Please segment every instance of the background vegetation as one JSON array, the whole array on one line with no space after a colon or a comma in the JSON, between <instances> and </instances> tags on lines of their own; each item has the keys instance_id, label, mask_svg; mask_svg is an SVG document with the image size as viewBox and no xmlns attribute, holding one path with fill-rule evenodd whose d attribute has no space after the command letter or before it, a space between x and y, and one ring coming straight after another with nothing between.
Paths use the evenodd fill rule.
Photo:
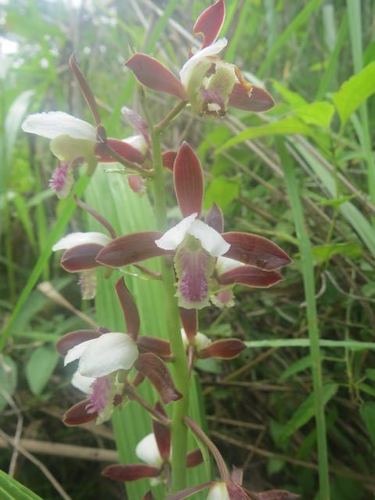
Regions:
<instances>
[{"instance_id":1,"label":"background vegetation","mask_svg":"<svg viewBox=\"0 0 375 500\"><path fill-rule=\"evenodd\" d=\"M272 238L290 252L294 259L281 285L267 291L236 290L238 307L221 312L213 308L200 313L201 331L226 337L233 334L247 341L250 347L239 360L224 364L203 362L200 368L209 431L231 465L243 466L246 482L255 488L284 487L300 493L305 500L317 495L319 473L324 486L328 456L330 497L335 500L372 499L374 491L375 401L374 337L375 269L375 169L372 149L375 81L374 3L368 0L227 0L227 19L222 33L231 40L225 58L238 64L251 82L263 81L277 101L277 107L263 116L236 112L219 121L202 120L185 112L163 139L166 147L175 149L184 137L196 148L207 173L205 206L218 202L224 210L227 228L250 231ZM121 106L137 106L135 80L123 65L132 48L155 55L177 71L195 40L190 36L192 21L209 2L201 0L144 0L82 1L16 0L0 4L0 37L0 67L0 239L0 302L2 331L0 367L0 447L0 466L45 499L56 498L56 479L73 499L122 498L122 487L99 477L103 465L116 459L111 428L66 429L59 420L64 410L78 400L53 346L58 336L86 324L72 306L109 328L121 321L108 284L96 304L81 304L76 279L61 272L56 258L50 258L50 246L68 227L83 230L94 225L78 212L70 201L58 202L47 186L55 162L46 142L19 132L24 114L45 110L63 110L90 120L66 62L73 50L98 99L109 136L124 137L132 133L121 120ZM152 212L146 198L140 200L129 191L123 175L99 171L86 194L88 201L107 214L120 232L152 227ZM135 276L132 284L141 308L144 332L163 328L158 290ZM131 447L145 429L129 408L127 436L119 435L121 413L114 422L115 436L123 457L131 458ZM150 93L154 117L162 115L170 103L162 96ZM39 290L34 285L46 281L69 302ZM139 498L147 483L129 493L129 498ZM19 454L8 444L14 437ZM328 453L325 449L324 426L327 431Z\"/></svg>"}]
</instances>

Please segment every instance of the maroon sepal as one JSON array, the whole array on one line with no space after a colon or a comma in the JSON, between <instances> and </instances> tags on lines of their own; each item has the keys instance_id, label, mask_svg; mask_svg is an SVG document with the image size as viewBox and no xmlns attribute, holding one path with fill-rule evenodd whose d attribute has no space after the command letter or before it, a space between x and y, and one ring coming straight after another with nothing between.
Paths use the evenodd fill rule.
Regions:
<instances>
[{"instance_id":1,"label":"maroon sepal","mask_svg":"<svg viewBox=\"0 0 375 500\"><path fill-rule=\"evenodd\" d=\"M106 143L113 151L119 155L126 161L132 163L142 164L145 158L142 152L135 148L131 145L125 141L114 139L107 139ZM118 160L113 157L103 144L99 143L96 146L95 153L98 159L98 161L106 163L117 162Z\"/></svg>"},{"instance_id":2,"label":"maroon sepal","mask_svg":"<svg viewBox=\"0 0 375 500\"><path fill-rule=\"evenodd\" d=\"M154 337L146 336L143 335L138 337L137 342L138 349L141 353L145 353L150 352L155 354L164 360L170 360L172 355L169 342L165 340Z\"/></svg>"},{"instance_id":3,"label":"maroon sepal","mask_svg":"<svg viewBox=\"0 0 375 500\"><path fill-rule=\"evenodd\" d=\"M183 86L178 78L166 67L154 58L142 53L136 53L126 62L126 66L131 69L140 83L153 90L169 94L186 101L186 94Z\"/></svg>"},{"instance_id":4,"label":"maroon sepal","mask_svg":"<svg viewBox=\"0 0 375 500\"><path fill-rule=\"evenodd\" d=\"M136 372L136 374L132 382L132 385L135 387L139 386L145 379L145 376L141 373L140 372Z\"/></svg>"},{"instance_id":5,"label":"maroon sepal","mask_svg":"<svg viewBox=\"0 0 375 500\"><path fill-rule=\"evenodd\" d=\"M235 232L222 233L223 237L231 246L225 256L256 267L267 270L275 270L290 263L291 259L280 247L268 239L251 233Z\"/></svg>"},{"instance_id":6,"label":"maroon sepal","mask_svg":"<svg viewBox=\"0 0 375 500\"><path fill-rule=\"evenodd\" d=\"M222 339L224 340L213 341L210 345L203 349L199 351L199 358L208 358L231 359L237 357L245 348L246 350L246 345L242 341L238 339Z\"/></svg>"},{"instance_id":7,"label":"maroon sepal","mask_svg":"<svg viewBox=\"0 0 375 500\"><path fill-rule=\"evenodd\" d=\"M301 498L300 495L289 492L285 490L269 490L265 491L256 493L252 492L252 496L257 500L297 500Z\"/></svg>"},{"instance_id":8,"label":"maroon sepal","mask_svg":"<svg viewBox=\"0 0 375 500\"><path fill-rule=\"evenodd\" d=\"M250 92L240 83L236 83L229 98L229 105L243 110L248 111L260 112L268 110L274 106L274 101L271 95L266 91L259 87L251 86Z\"/></svg>"},{"instance_id":9,"label":"maroon sepal","mask_svg":"<svg viewBox=\"0 0 375 500\"><path fill-rule=\"evenodd\" d=\"M202 463L203 461L203 457L201 452L200 449L195 449L187 454L186 461L186 466L189 468L194 467Z\"/></svg>"},{"instance_id":10,"label":"maroon sepal","mask_svg":"<svg viewBox=\"0 0 375 500\"><path fill-rule=\"evenodd\" d=\"M152 424L155 437L160 455L164 461L168 461L170 457L171 437L171 433L169 428L153 418ZM167 417L167 415L162 405L158 401L154 407L157 412Z\"/></svg>"},{"instance_id":11,"label":"maroon sepal","mask_svg":"<svg viewBox=\"0 0 375 500\"><path fill-rule=\"evenodd\" d=\"M206 223L220 233L224 232L224 220L223 213L220 207L215 203L212 206L208 212L205 218Z\"/></svg>"},{"instance_id":12,"label":"maroon sepal","mask_svg":"<svg viewBox=\"0 0 375 500\"><path fill-rule=\"evenodd\" d=\"M135 193L140 195L145 193L146 189L145 179L142 176L138 175L128 175L127 178L128 184L131 190Z\"/></svg>"},{"instance_id":13,"label":"maroon sepal","mask_svg":"<svg viewBox=\"0 0 375 500\"><path fill-rule=\"evenodd\" d=\"M106 467L102 470L102 475L113 480L122 482L138 480L137 479L158 477L160 474L160 470L157 468L152 466L140 464L134 464L124 465L114 464Z\"/></svg>"},{"instance_id":14,"label":"maroon sepal","mask_svg":"<svg viewBox=\"0 0 375 500\"><path fill-rule=\"evenodd\" d=\"M196 309L191 309L179 308L180 316L183 328L190 343L194 342L194 337L196 336L198 328L198 314Z\"/></svg>"},{"instance_id":15,"label":"maroon sepal","mask_svg":"<svg viewBox=\"0 0 375 500\"><path fill-rule=\"evenodd\" d=\"M250 287L266 288L274 285L282 280L282 275L276 271L266 271L254 266L243 265L226 272L218 276L219 283L223 285L240 284Z\"/></svg>"},{"instance_id":16,"label":"maroon sepal","mask_svg":"<svg viewBox=\"0 0 375 500\"><path fill-rule=\"evenodd\" d=\"M202 209L203 195L203 185L204 185L202 168L199 159L191 147L187 142L183 142L179 149L173 166L174 186L177 199L182 214L185 218L195 212L199 216Z\"/></svg>"},{"instance_id":17,"label":"maroon sepal","mask_svg":"<svg viewBox=\"0 0 375 500\"><path fill-rule=\"evenodd\" d=\"M67 410L63 417L63 423L67 426L74 426L81 425L94 420L98 417L96 412L88 413L86 408L88 404L91 404L89 399L84 400L77 403Z\"/></svg>"},{"instance_id":18,"label":"maroon sepal","mask_svg":"<svg viewBox=\"0 0 375 500\"><path fill-rule=\"evenodd\" d=\"M175 151L169 150L163 153L162 152L162 156L163 166L171 171L173 171L174 166L174 162L176 158L177 154L177 152Z\"/></svg>"},{"instance_id":19,"label":"maroon sepal","mask_svg":"<svg viewBox=\"0 0 375 500\"><path fill-rule=\"evenodd\" d=\"M66 334L59 339L56 344L56 348L60 355L65 356L70 349L79 344L86 341L97 338L101 335L99 331L93 330L78 330Z\"/></svg>"},{"instance_id":20,"label":"maroon sepal","mask_svg":"<svg viewBox=\"0 0 375 500\"><path fill-rule=\"evenodd\" d=\"M176 493L173 493L168 496L168 500L182 500L186 498L188 498L193 495L193 494L208 488L209 487L215 483L212 482L207 482L187 488Z\"/></svg>"},{"instance_id":21,"label":"maroon sepal","mask_svg":"<svg viewBox=\"0 0 375 500\"><path fill-rule=\"evenodd\" d=\"M96 261L96 257L101 250L103 249L103 245L93 244L81 244L66 250L63 254L60 261L61 265L66 271L71 272L75 272L92 269L98 267L98 263Z\"/></svg>"},{"instance_id":22,"label":"maroon sepal","mask_svg":"<svg viewBox=\"0 0 375 500\"><path fill-rule=\"evenodd\" d=\"M243 481L243 469L237 467L233 467L231 474L231 476L230 476L232 481L237 484L242 485Z\"/></svg>"},{"instance_id":23,"label":"maroon sepal","mask_svg":"<svg viewBox=\"0 0 375 500\"><path fill-rule=\"evenodd\" d=\"M117 238L104 247L99 253L96 258L97 263L112 267L118 267L138 262L150 258L173 253L159 248L155 245L155 240L160 238L163 233L157 232L142 232L138 233L134 233Z\"/></svg>"},{"instance_id":24,"label":"maroon sepal","mask_svg":"<svg viewBox=\"0 0 375 500\"><path fill-rule=\"evenodd\" d=\"M230 500L250 500L250 498L242 486L239 485L234 483L235 482L228 481L226 485L228 493Z\"/></svg>"},{"instance_id":25,"label":"maroon sepal","mask_svg":"<svg viewBox=\"0 0 375 500\"><path fill-rule=\"evenodd\" d=\"M225 7L224 0L219 0L212 5L207 8L200 14L195 23L193 29L194 34L202 35L203 39L203 43L201 49L213 43L216 39L223 25L225 17Z\"/></svg>"},{"instance_id":26,"label":"maroon sepal","mask_svg":"<svg viewBox=\"0 0 375 500\"><path fill-rule=\"evenodd\" d=\"M182 396L176 388L169 372L167 368L164 364L161 359L152 353L144 353L139 356L134 366L144 375L149 379L151 383L159 393L164 404L167 404L173 401L179 400Z\"/></svg>"},{"instance_id":27,"label":"maroon sepal","mask_svg":"<svg viewBox=\"0 0 375 500\"><path fill-rule=\"evenodd\" d=\"M137 307L133 298L130 292L126 286L124 279L120 278L117 282L115 287L121 306L124 316L127 328L127 333L136 340L140 329L140 320Z\"/></svg>"}]
</instances>

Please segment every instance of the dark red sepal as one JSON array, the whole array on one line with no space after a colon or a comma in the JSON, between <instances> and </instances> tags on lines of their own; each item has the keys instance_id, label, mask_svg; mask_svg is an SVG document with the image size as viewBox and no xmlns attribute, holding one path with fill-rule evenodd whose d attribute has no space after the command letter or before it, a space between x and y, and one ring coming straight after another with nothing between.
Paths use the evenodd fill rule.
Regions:
<instances>
[{"instance_id":1,"label":"dark red sepal","mask_svg":"<svg viewBox=\"0 0 375 500\"><path fill-rule=\"evenodd\" d=\"M155 245L155 240L160 238L163 233L157 232L141 232L139 233L134 233L117 238L104 247L98 254L96 259L97 263L111 267L119 267L151 258L173 253L159 248Z\"/></svg>"},{"instance_id":2,"label":"dark red sepal","mask_svg":"<svg viewBox=\"0 0 375 500\"><path fill-rule=\"evenodd\" d=\"M91 244L86 244L78 245L67 250L63 254L60 261L61 265L66 271L71 272L76 272L80 271L93 269L99 266L96 261L96 257L101 250L104 249L102 245L95 244L89 243Z\"/></svg>"},{"instance_id":3,"label":"dark red sepal","mask_svg":"<svg viewBox=\"0 0 375 500\"><path fill-rule=\"evenodd\" d=\"M56 344L56 348L60 355L65 356L70 349L79 344L86 341L97 338L101 335L99 331L93 330L78 330L66 334L59 339Z\"/></svg>"},{"instance_id":4,"label":"dark red sepal","mask_svg":"<svg viewBox=\"0 0 375 500\"><path fill-rule=\"evenodd\" d=\"M171 433L169 428L153 418L152 424L155 437L160 455L164 461L168 461L170 457L171 437ZM167 415L162 405L158 401L154 407L157 412L167 417Z\"/></svg>"},{"instance_id":5,"label":"dark red sepal","mask_svg":"<svg viewBox=\"0 0 375 500\"><path fill-rule=\"evenodd\" d=\"M154 58L142 53L136 53L126 62L126 66L132 70L139 82L147 87L159 92L167 93L183 100L186 100L186 94L183 86L178 78L166 67Z\"/></svg>"},{"instance_id":6,"label":"dark red sepal","mask_svg":"<svg viewBox=\"0 0 375 500\"><path fill-rule=\"evenodd\" d=\"M203 349L199 351L199 358L210 358L227 359L231 359L237 357L245 348L246 350L246 345L242 341L238 339L222 339L224 340L213 341L210 345Z\"/></svg>"},{"instance_id":7,"label":"dark red sepal","mask_svg":"<svg viewBox=\"0 0 375 500\"><path fill-rule=\"evenodd\" d=\"M123 482L132 481L144 478L149 478L158 477L160 474L160 470L157 468L152 466L141 464L132 464L126 465L115 464L105 467L102 472L102 475L113 480Z\"/></svg>"},{"instance_id":8,"label":"dark red sepal","mask_svg":"<svg viewBox=\"0 0 375 500\"><path fill-rule=\"evenodd\" d=\"M137 342L138 348L141 353L145 353L150 352L155 354L162 359L166 360L170 360L172 355L169 342L165 340L154 337L146 336L143 335L138 337Z\"/></svg>"},{"instance_id":9,"label":"dark red sepal","mask_svg":"<svg viewBox=\"0 0 375 500\"><path fill-rule=\"evenodd\" d=\"M276 271L266 271L254 266L243 265L226 272L218 276L219 283L223 285L240 284L250 287L266 288L274 285L278 283L282 280L282 275Z\"/></svg>"},{"instance_id":10,"label":"dark red sepal","mask_svg":"<svg viewBox=\"0 0 375 500\"><path fill-rule=\"evenodd\" d=\"M169 150L171 151L165 151L162 155L163 166L171 171L173 171L174 163L175 160L177 155L177 152L175 151Z\"/></svg>"},{"instance_id":11,"label":"dark red sepal","mask_svg":"<svg viewBox=\"0 0 375 500\"><path fill-rule=\"evenodd\" d=\"M117 282L115 287L117 295L119 299L123 312L127 328L127 333L135 339L137 338L139 332L140 326L140 320L138 310L134 300L130 292L126 286L124 279L120 278Z\"/></svg>"},{"instance_id":12,"label":"dark red sepal","mask_svg":"<svg viewBox=\"0 0 375 500\"><path fill-rule=\"evenodd\" d=\"M227 489L230 500L250 500L250 497L246 492L241 486L234 483L235 482L228 481L227 484Z\"/></svg>"},{"instance_id":13,"label":"dark red sepal","mask_svg":"<svg viewBox=\"0 0 375 500\"><path fill-rule=\"evenodd\" d=\"M219 206L217 204L213 204L206 216L205 220L208 225L213 228L221 234L224 230L224 220L223 213Z\"/></svg>"},{"instance_id":14,"label":"dark red sepal","mask_svg":"<svg viewBox=\"0 0 375 500\"><path fill-rule=\"evenodd\" d=\"M191 343L193 342L198 330L198 314L196 309L191 309L179 308L180 317L181 319L182 325L187 337Z\"/></svg>"},{"instance_id":15,"label":"dark red sepal","mask_svg":"<svg viewBox=\"0 0 375 500\"><path fill-rule=\"evenodd\" d=\"M197 213L199 217L202 208L203 198L203 187L204 185L202 168L199 159L189 144L185 141L179 148L173 167L174 185L177 200L182 214L185 218L193 213Z\"/></svg>"},{"instance_id":16,"label":"dark red sepal","mask_svg":"<svg viewBox=\"0 0 375 500\"><path fill-rule=\"evenodd\" d=\"M300 495L289 492L285 490L269 490L265 491L256 493L252 492L252 496L257 500L297 500L301 498Z\"/></svg>"},{"instance_id":17,"label":"dark red sepal","mask_svg":"<svg viewBox=\"0 0 375 500\"><path fill-rule=\"evenodd\" d=\"M189 498L193 494L208 488L209 487L215 483L211 482L202 483L198 485L184 489L176 493L173 493L168 496L168 500L182 500L186 498Z\"/></svg>"},{"instance_id":18,"label":"dark red sepal","mask_svg":"<svg viewBox=\"0 0 375 500\"><path fill-rule=\"evenodd\" d=\"M267 270L274 270L289 264L291 261L290 257L277 245L268 239L251 233L235 232L222 233L223 237L231 246L225 256L256 267Z\"/></svg>"},{"instance_id":19,"label":"dark red sepal","mask_svg":"<svg viewBox=\"0 0 375 500\"><path fill-rule=\"evenodd\" d=\"M250 92L240 83L236 83L229 98L229 105L246 111L260 112L270 110L274 105L274 101L271 95L266 91L260 87L252 86Z\"/></svg>"},{"instance_id":20,"label":"dark red sepal","mask_svg":"<svg viewBox=\"0 0 375 500\"><path fill-rule=\"evenodd\" d=\"M203 38L203 43L201 49L211 44L216 40L224 22L225 16L225 5L224 0L218 0L212 5L207 8L200 14L195 23L193 28L193 32L202 36Z\"/></svg>"},{"instance_id":21,"label":"dark red sepal","mask_svg":"<svg viewBox=\"0 0 375 500\"><path fill-rule=\"evenodd\" d=\"M179 400L182 396L176 388L169 372L167 368L160 358L152 353L144 353L139 356L134 366L149 379L151 383L159 393L164 404L167 404L173 401Z\"/></svg>"},{"instance_id":22,"label":"dark red sepal","mask_svg":"<svg viewBox=\"0 0 375 500\"><path fill-rule=\"evenodd\" d=\"M86 408L89 403L90 405L90 400L86 399L74 405L69 409L66 412L63 417L63 423L67 426L74 426L81 425L94 420L97 418L97 413L88 413Z\"/></svg>"},{"instance_id":23,"label":"dark red sepal","mask_svg":"<svg viewBox=\"0 0 375 500\"><path fill-rule=\"evenodd\" d=\"M203 457L201 452L198 448L188 453L186 459L186 466L190 468L190 467L194 467L202 463L203 461Z\"/></svg>"},{"instance_id":24,"label":"dark red sepal","mask_svg":"<svg viewBox=\"0 0 375 500\"><path fill-rule=\"evenodd\" d=\"M142 164L145 158L144 154L130 144L125 141L114 139L106 139L106 143L113 151L119 155L126 161L132 163ZM95 153L99 161L105 163L117 162L118 160L111 155L110 151L106 148L104 144L98 143L97 144L95 149Z\"/></svg>"}]
</instances>

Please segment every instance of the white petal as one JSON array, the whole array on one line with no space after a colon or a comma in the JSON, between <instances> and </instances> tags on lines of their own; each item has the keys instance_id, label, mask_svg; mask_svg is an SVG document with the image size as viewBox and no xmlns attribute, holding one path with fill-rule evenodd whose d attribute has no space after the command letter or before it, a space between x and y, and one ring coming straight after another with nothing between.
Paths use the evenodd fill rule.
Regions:
<instances>
[{"instance_id":1,"label":"white petal","mask_svg":"<svg viewBox=\"0 0 375 500\"><path fill-rule=\"evenodd\" d=\"M66 250L80 245L87 244L95 244L99 245L104 246L112 240L108 236L102 233L98 232L75 232L67 235L59 240L52 248L53 251Z\"/></svg>"},{"instance_id":2,"label":"white petal","mask_svg":"<svg viewBox=\"0 0 375 500\"><path fill-rule=\"evenodd\" d=\"M160 467L162 463L162 458L160 454L154 434L150 433L143 438L137 445L135 452L138 458L147 464L156 467Z\"/></svg>"},{"instance_id":3,"label":"white petal","mask_svg":"<svg viewBox=\"0 0 375 500\"><path fill-rule=\"evenodd\" d=\"M207 500L230 500L230 499L226 485L224 482L217 482L215 485L210 488L209 493L207 497Z\"/></svg>"},{"instance_id":4,"label":"white petal","mask_svg":"<svg viewBox=\"0 0 375 500\"><path fill-rule=\"evenodd\" d=\"M72 385L78 389L82 392L86 394L91 394L92 390L91 386L95 379L96 378L90 377L85 377L80 374L78 370L74 373L74 374L71 381Z\"/></svg>"},{"instance_id":5,"label":"white petal","mask_svg":"<svg viewBox=\"0 0 375 500\"><path fill-rule=\"evenodd\" d=\"M147 149L147 144L144 137L141 135L134 135L124 139L123 142L124 142L130 145L139 151L143 154L146 153Z\"/></svg>"},{"instance_id":6,"label":"white petal","mask_svg":"<svg viewBox=\"0 0 375 500\"><path fill-rule=\"evenodd\" d=\"M126 370L131 369L138 356L138 351L137 346L133 339L127 334L116 332L109 332L93 340L91 344L85 349L81 356L78 369L83 376L98 378L109 374L121 369Z\"/></svg>"},{"instance_id":7,"label":"white petal","mask_svg":"<svg viewBox=\"0 0 375 500\"><path fill-rule=\"evenodd\" d=\"M194 213L183 219L183 220L163 234L161 238L155 241L155 244L160 248L167 250L174 250L183 240L188 233L198 214Z\"/></svg>"},{"instance_id":8,"label":"white petal","mask_svg":"<svg viewBox=\"0 0 375 500\"><path fill-rule=\"evenodd\" d=\"M198 351L199 351L209 346L212 342L207 336L199 332L198 331L195 337L194 342L194 343Z\"/></svg>"},{"instance_id":9,"label":"white petal","mask_svg":"<svg viewBox=\"0 0 375 500\"><path fill-rule=\"evenodd\" d=\"M64 359L64 366L78 359L80 359L83 353L86 349L90 343L95 342L96 339L92 339L85 341L78 344L71 348L67 353Z\"/></svg>"},{"instance_id":10,"label":"white petal","mask_svg":"<svg viewBox=\"0 0 375 500\"><path fill-rule=\"evenodd\" d=\"M221 38L212 44L196 52L183 66L180 71L180 78L183 85L186 88L190 79L191 73L198 62L207 57L211 57L218 54L226 47L227 43L227 38Z\"/></svg>"},{"instance_id":11,"label":"white petal","mask_svg":"<svg viewBox=\"0 0 375 500\"><path fill-rule=\"evenodd\" d=\"M186 349L189 345L189 341L185 331L182 327L181 330L180 330L183 343L183 344Z\"/></svg>"},{"instance_id":12,"label":"white petal","mask_svg":"<svg viewBox=\"0 0 375 500\"><path fill-rule=\"evenodd\" d=\"M27 117L22 124L22 129L26 132L32 133L51 139L53 139L59 136L66 135L75 139L84 139L92 142L96 142L96 129L90 124L64 112L57 111L55 112L48 112L32 114Z\"/></svg>"},{"instance_id":13,"label":"white petal","mask_svg":"<svg viewBox=\"0 0 375 500\"><path fill-rule=\"evenodd\" d=\"M222 274L226 272L241 266L245 264L237 260L225 257L224 257L219 256L216 265L216 267L218 274Z\"/></svg>"},{"instance_id":14,"label":"white petal","mask_svg":"<svg viewBox=\"0 0 375 500\"><path fill-rule=\"evenodd\" d=\"M191 225L188 230L188 234L192 235L200 241L203 248L212 256L217 257L224 254L229 250L230 246L224 239L220 233L207 224L199 220L195 220Z\"/></svg>"}]
</instances>

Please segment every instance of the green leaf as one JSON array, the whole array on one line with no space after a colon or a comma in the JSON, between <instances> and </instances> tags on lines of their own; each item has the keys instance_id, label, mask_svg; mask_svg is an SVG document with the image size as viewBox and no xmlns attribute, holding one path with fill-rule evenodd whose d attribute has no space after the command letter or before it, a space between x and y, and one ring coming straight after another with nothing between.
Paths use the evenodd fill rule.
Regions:
<instances>
[{"instance_id":1,"label":"green leaf","mask_svg":"<svg viewBox=\"0 0 375 500\"><path fill-rule=\"evenodd\" d=\"M30 388L33 394L37 395L41 394L49 380L55 368L59 358L59 355L54 347L49 347L43 346L34 350L26 365L26 377Z\"/></svg>"},{"instance_id":2,"label":"green leaf","mask_svg":"<svg viewBox=\"0 0 375 500\"><path fill-rule=\"evenodd\" d=\"M303 121L307 124L314 125L327 129L329 128L335 110L333 105L325 101L317 101L312 103L302 105L297 107L293 109L294 114Z\"/></svg>"},{"instance_id":3,"label":"green leaf","mask_svg":"<svg viewBox=\"0 0 375 500\"><path fill-rule=\"evenodd\" d=\"M14 392L16 388L17 382L17 367L14 361L8 356L0 355L0 386L1 390L0 395L0 413L8 405L7 400L2 396L2 392L3 394L11 396Z\"/></svg>"},{"instance_id":4,"label":"green leaf","mask_svg":"<svg viewBox=\"0 0 375 500\"><path fill-rule=\"evenodd\" d=\"M224 211L232 201L238 197L240 188L238 182L229 180L223 177L215 177L209 185L206 191L205 200L204 204L206 208L210 207L213 203L217 203Z\"/></svg>"},{"instance_id":5,"label":"green leaf","mask_svg":"<svg viewBox=\"0 0 375 500\"><path fill-rule=\"evenodd\" d=\"M361 257L363 252L362 248L359 244L352 242L354 243L337 243L315 246L313 249L313 254L315 262L319 264L327 262L336 255L341 255L345 257L353 259L356 258Z\"/></svg>"},{"instance_id":6,"label":"green leaf","mask_svg":"<svg viewBox=\"0 0 375 500\"><path fill-rule=\"evenodd\" d=\"M314 392L306 398L306 399L298 408L292 417L283 428L281 435L281 440L286 442L290 436L294 434L297 430L311 420L314 416L315 411L314 402ZM338 389L338 384L328 384L323 387L323 404L326 405L330 399L334 396Z\"/></svg>"},{"instance_id":7,"label":"green leaf","mask_svg":"<svg viewBox=\"0 0 375 500\"><path fill-rule=\"evenodd\" d=\"M361 405L360 412L361 417L366 426L368 432L373 445L375 446L375 402L366 402Z\"/></svg>"},{"instance_id":8,"label":"green leaf","mask_svg":"<svg viewBox=\"0 0 375 500\"><path fill-rule=\"evenodd\" d=\"M369 64L359 72L343 83L339 90L333 96L333 100L341 120L342 125L345 124L351 115L365 100L375 92L375 61Z\"/></svg>"},{"instance_id":9,"label":"green leaf","mask_svg":"<svg viewBox=\"0 0 375 500\"><path fill-rule=\"evenodd\" d=\"M297 118L293 117L288 117L268 124L255 127L251 127L244 130L218 148L217 153L250 139L254 139L260 137L279 135L291 135L296 134L309 135L313 132L307 125Z\"/></svg>"},{"instance_id":10,"label":"green leaf","mask_svg":"<svg viewBox=\"0 0 375 500\"><path fill-rule=\"evenodd\" d=\"M295 362L290 365L282 374L279 378L280 381L284 381L286 380L290 377L307 369L311 369L311 356L309 355L299 359Z\"/></svg>"},{"instance_id":11,"label":"green leaf","mask_svg":"<svg viewBox=\"0 0 375 500\"><path fill-rule=\"evenodd\" d=\"M0 498L4 500L43 500L39 496L7 474L4 471L0 470Z\"/></svg>"}]
</instances>

